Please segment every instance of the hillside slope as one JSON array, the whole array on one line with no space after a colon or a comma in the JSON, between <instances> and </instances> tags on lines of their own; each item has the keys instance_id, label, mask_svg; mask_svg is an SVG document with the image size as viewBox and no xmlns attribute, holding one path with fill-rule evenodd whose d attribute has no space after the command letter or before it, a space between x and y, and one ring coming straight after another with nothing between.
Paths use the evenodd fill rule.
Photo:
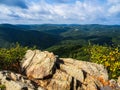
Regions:
<instances>
[{"instance_id":1,"label":"hillside slope","mask_svg":"<svg viewBox=\"0 0 120 90\"><path fill-rule=\"evenodd\" d=\"M36 45L37 47L42 48L50 48L51 46L56 47L56 45L67 45L65 46L72 45L88 45L89 42L93 44L105 45L105 44L110 46L115 45L119 45L120 43L120 25L99 25L95 24L87 25L79 25L73 24L69 25L65 24L50 24L32 25L15 25L5 24L1 24L0 27L0 47L7 47L11 44L17 42L18 42L23 45L32 46Z\"/></svg>"},{"instance_id":2,"label":"hillside slope","mask_svg":"<svg viewBox=\"0 0 120 90\"><path fill-rule=\"evenodd\" d=\"M4 24L5 25L0 25L0 47L9 47L12 43L16 43L17 42L24 46L32 46L36 45L38 47L42 49L42 48L46 48L51 46L58 42L60 40L59 36L49 34L44 32L38 31L34 31L30 30L32 31L27 30L27 31L18 27L12 25Z\"/></svg>"}]
</instances>

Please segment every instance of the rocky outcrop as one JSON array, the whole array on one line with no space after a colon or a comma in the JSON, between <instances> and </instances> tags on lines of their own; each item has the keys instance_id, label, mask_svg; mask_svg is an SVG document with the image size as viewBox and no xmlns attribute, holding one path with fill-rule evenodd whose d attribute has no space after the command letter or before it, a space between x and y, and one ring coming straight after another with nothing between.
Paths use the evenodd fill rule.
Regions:
<instances>
[{"instance_id":1,"label":"rocky outcrop","mask_svg":"<svg viewBox=\"0 0 120 90\"><path fill-rule=\"evenodd\" d=\"M22 62L22 68L25 73L27 76L27 77L31 79L35 82L42 87L47 90L100 90L103 86L108 84L108 74L106 69L101 65L100 65L93 63L82 61L75 60L71 58L59 58L57 57L52 53L46 51L42 52L43 51L36 50L32 51L30 50L26 53L25 57Z\"/></svg>"},{"instance_id":2,"label":"rocky outcrop","mask_svg":"<svg viewBox=\"0 0 120 90\"><path fill-rule=\"evenodd\" d=\"M120 78L116 81L112 80L108 80L108 74L106 69L101 65L89 62L81 61L76 60L71 58L59 58L55 55L54 54L47 51L33 50L28 50L24 58L21 63L22 75L20 74L16 74L12 72L8 71L1 71L0 74L0 84L4 85L6 86L6 90L120 90Z\"/></svg>"},{"instance_id":3,"label":"rocky outcrop","mask_svg":"<svg viewBox=\"0 0 120 90\"><path fill-rule=\"evenodd\" d=\"M34 90L35 88L35 86L33 85L31 80L28 80L26 76L22 76L21 74L16 74L10 71L0 71L0 83L1 85L5 85L5 89L3 90Z\"/></svg>"}]
</instances>

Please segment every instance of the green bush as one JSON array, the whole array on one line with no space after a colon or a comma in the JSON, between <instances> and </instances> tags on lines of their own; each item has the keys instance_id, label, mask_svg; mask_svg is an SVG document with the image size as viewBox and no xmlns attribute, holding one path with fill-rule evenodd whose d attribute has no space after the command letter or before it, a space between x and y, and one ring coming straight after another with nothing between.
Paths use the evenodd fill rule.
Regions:
<instances>
[{"instance_id":1,"label":"green bush","mask_svg":"<svg viewBox=\"0 0 120 90\"><path fill-rule=\"evenodd\" d=\"M120 51L118 47L116 48L109 47L105 46L93 45L90 49L90 56L91 54L90 60L93 62L100 64L102 64L107 68L109 75L110 78L117 78L120 74Z\"/></svg>"},{"instance_id":2,"label":"green bush","mask_svg":"<svg viewBox=\"0 0 120 90\"><path fill-rule=\"evenodd\" d=\"M19 72L20 70L20 62L24 56L26 52L27 49L28 51L28 47L23 47L21 46L17 43L15 47L12 47L8 49L4 48L0 48L0 69L3 70L3 69L6 70L12 70L16 72Z\"/></svg>"},{"instance_id":3,"label":"green bush","mask_svg":"<svg viewBox=\"0 0 120 90\"><path fill-rule=\"evenodd\" d=\"M6 90L6 86L4 85L0 85L0 90Z\"/></svg>"}]
</instances>

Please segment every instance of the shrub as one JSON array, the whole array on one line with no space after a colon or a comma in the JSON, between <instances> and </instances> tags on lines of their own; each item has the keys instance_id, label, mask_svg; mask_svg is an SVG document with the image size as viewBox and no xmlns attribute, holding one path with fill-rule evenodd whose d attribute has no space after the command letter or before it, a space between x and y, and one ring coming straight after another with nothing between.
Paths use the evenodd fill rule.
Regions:
<instances>
[{"instance_id":1,"label":"shrub","mask_svg":"<svg viewBox=\"0 0 120 90\"><path fill-rule=\"evenodd\" d=\"M93 62L100 64L102 64L107 68L109 75L110 78L117 78L120 74L120 52L118 47L114 48L105 46L93 45L90 49L90 53L91 55L90 60Z\"/></svg>"},{"instance_id":2,"label":"shrub","mask_svg":"<svg viewBox=\"0 0 120 90\"><path fill-rule=\"evenodd\" d=\"M12 47L8 49L4 48L0 48L0 69L4 70L2 69L7 70L12 70L16 72L19 72L20 70L20 62L24 56L26 52L26 49L27 51L28 47L23 47L21 46L17 43L15 47Z\"/></svg>"},{"instance_id":3,"label":"shrub","mask_svg":"<svg viewBox=\"0 0 120 90\"><path fill-rule=\"evenodd\" d=\"M4 85L0 85L0 90L6 90L6 86Z\"/></svg>"}]
</instances>

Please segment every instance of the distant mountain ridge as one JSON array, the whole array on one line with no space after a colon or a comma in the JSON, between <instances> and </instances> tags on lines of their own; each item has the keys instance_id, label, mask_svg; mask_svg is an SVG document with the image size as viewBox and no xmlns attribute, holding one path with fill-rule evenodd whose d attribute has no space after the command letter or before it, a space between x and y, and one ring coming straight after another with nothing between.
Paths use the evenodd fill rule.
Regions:
<instances>
[{"instance_id":1,"label":"distant mountain ridge","mask_svg":"<svg viewBox=\"0 0 120 90\"><path fill-rule=\"evenodd\" d=\"M0 27L0 47L9 47L10 45L10 44L18 42L19 43L24 46L32 46L36 45L38 47L42 49L43 48L49 47L49 46L53 45L59 41L59 36L55 37L57 36L53 35L43 32L39 31L26 30L22 29L19 27L15 25L5 24L1 24Z\"/></svg>"},{"instance_id":2,"label":"distant mountain ridge","mask_svg":"<svg viewBox=\"0 0 120 90\"><path fill-rule=\"evenodd\" d=\"M94 44L106 44L110 45L115 44L120 44L120 25L108 25L90 24L86 25L72 24L46 24L34 25L36 24L30 25L18 25L4 24L0 24L0 47L7 47L12 43L18 42L23 45L26 46L33 46L35 45L40 48L46 48L59 44L76 44L88 44L89 41Z\"/></svg>"}]
</instances>

